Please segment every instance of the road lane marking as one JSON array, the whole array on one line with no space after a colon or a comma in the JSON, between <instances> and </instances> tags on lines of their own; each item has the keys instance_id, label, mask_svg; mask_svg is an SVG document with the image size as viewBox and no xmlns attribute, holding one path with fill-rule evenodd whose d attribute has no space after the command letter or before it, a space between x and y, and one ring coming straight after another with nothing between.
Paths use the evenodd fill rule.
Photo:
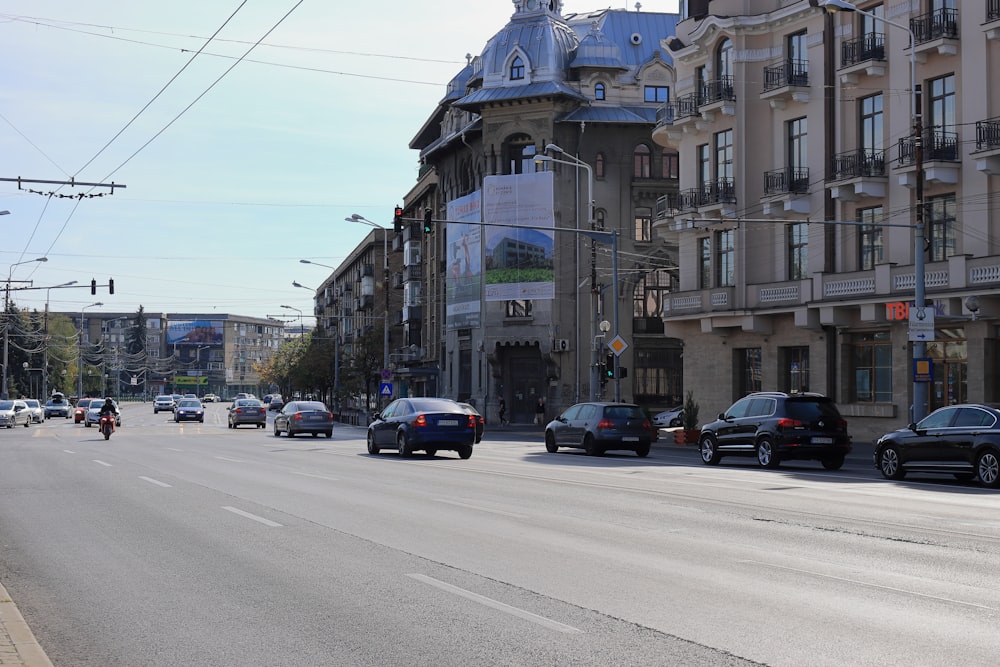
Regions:
<instances>
[{"instance_id":1,"label":"road lane marking","mask_svg":"<svg viewBox=\"0 0 1000 667\"><path fill-rule=\"evenodd\" d=\"M322 479L330 481L339 481L339 478L323 475L310 473L300 472L293 471L292 474L304 476L314 478Z\"/></svg>"},{"instance_id":2,"label":"road lane marking","mask_svg":"<svg viewBox=\"0 0 1000 667\"><path fill-rule=\"evenodd\" d=\"M105 462L101 460L94 459L93 461L103 466L109 467L113 467L113 465L109 463Z\"/></svg>"},{"instance_id":3,"label":"road lane marking","mask_svg":"<svg viewBox=\"0 0 1000 667\"><path fill-rule=\"evenodd\" d=\"M244 463L247 461L243 460L235 459L221 456L217 456L213 458L215 458L218 460L224 460L222 461L233 462Z\"/></svg>"},{"instance_id":4,"label":"road lane marking","mask_svg":"<svg viewBox=\"0 0 1000 667\"><path fill-rule=\"evenodd\" d=\"M170 451L178 452L182 452L185 450L178 448L168 447L167 449Z\"/></svg>"},{"instance_id":5,"label":"road lane marking","mask_svg":"<svg viewBox=\"0 0 1000 667\"><path fill-rule=\"evenodd\" d=\"M139 476L139 479L143 480L156 485L166 488L172 488L171 485L146 476Z\"/></svg>"},{"instance_id":6,"label":"road lane marking","mask_svg":"<svg viewBox=\"0 0 1000 667\"><path fill-rule=\"evenodd\" d=\"M553 620L472 592L422 574L412 573L407 576L445 591L483 605L503 612L556 631L569 634L581 634L585 631L563 624Z\"/></svg>"},{"instance_id":7,"label":"road lane marking","mask_svg":"<svg viewBox=\"0 0 1000 667\"><path fill-rule=\"evenodd\" d=\"M744 560L740 562L757 566L763 566L785 571L851 584L861 587L903 594L950 604L995 612L999 608L920 592L902 588L872 583L850 578L831 575L809 570L784 566L752 560Z\"/></svg>"},{"instance_id":8,"label":"road lane marking","mask_svg":"<svg viewBox=\"0 0 1000 667\"><path fill-rule=\"evenodd\" d=\"M64 449L63 451L66 453L71 454L75 454L76 452L72 450Z\"/></svg>"},{"instance_id":9,"label":"road lane marking","mask_svg":"<svg viewBox=\"0 0 1000 667\"><path fill-rule=\"evenodd\" d=\"M282 527L282 524L270 520L238 509L230 506L223 506L222 509L226 510L238 515L261 523L271 527Z\"/></svg>"},{"instance_id":10,"label":"road lane marking","mask_svg":"<svg viewBox=\"0 0 1000 667\"><path fill-rule=\"evenodd\" d=\"M467 503L438 498L434 501L452 505L468 509L472 509L519 519L528 520L529 516L521 514L513 513L489 508L481 506L473 505Z\"/></svg>"}]
</instances>

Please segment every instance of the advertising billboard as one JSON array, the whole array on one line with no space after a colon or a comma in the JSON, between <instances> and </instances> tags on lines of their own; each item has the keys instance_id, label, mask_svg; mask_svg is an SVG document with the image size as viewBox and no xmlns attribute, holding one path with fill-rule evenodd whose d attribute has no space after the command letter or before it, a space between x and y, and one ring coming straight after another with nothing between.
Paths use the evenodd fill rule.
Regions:
<instances>
[{"instance_id":1,"label":"advertising billboard","mask_svg":"<svg viewBox=\"0 0 1000 667\"><path fill-rule=\"evenodd\" d=\"M481 193L477 191L448 203L447 212L448 225L446 231L447 254L445 279L447 298L446 325L448 330L472 328L479 328L481 320L482 259L482 235Z\"/></svg>"},{"instance_id":2,"label":"advertising billboard","mask_svg":"<svg viewBox=\"0 0 1000 667\"><path fill-rule=\"evenodd\" d=\"M219 345L223 344L223 321L195 320L168 321L166 332L166 344L171 345L190 345L194 346Z\"/></svg>"}]
</instances>

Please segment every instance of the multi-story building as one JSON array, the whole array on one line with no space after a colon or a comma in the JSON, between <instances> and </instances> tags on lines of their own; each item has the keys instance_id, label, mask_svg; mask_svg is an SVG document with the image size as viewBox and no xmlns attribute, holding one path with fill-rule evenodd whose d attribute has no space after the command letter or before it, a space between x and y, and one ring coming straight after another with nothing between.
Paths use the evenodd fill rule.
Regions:
<instances>
[{"instance_id":1,"label":"multi-story building","mask_svg":"<svg viewBox=\"0 0 1000 667\"><path fill-rule=\"evenodd\" d=\"M420 152L421 174L404 201L405 218L420 221L431 208L432 232L424 235L421 222L405 224L398 243L406 258L400 281L407 299L402 318L409 355L400 374L408 391L474 401L494 419L497 397L503 395L513 420L530 421L539 398L546 400L549 415L579 400L606 395L662 406L680 399L680 342L663 337L660 302L670 286L677 259L651 229L657 199L675 193L679 166L675 150L658 148L650 139L659 106L670 97L674 78L672 65L659 49L658 38L673 32L677 15L620 10L564 15L561 1L517 0L508 22L449 84L444 97L409 145ZM618 334L625 345L619 364L630 371L626 377L603 382L598 373L612 338ZM618 235L618 271L612 271L611 235Z\"/></svg>"},{"instance_id":2,"label":"multi-story building","mask_svg":"<svg viewBox=\"0 0 1000 667\"><path fill-rule=\"evenodd\" d=\"M677 93L663 109L652 139L681 155L680 198L659 205L653 229L679 249L678 286L662 304L666 334L684 340L684 386L693 390L705 414L714 414L751 390L820 391L836 398L856 437L872 437L942 405L965 401L1000 401L997 318L1000 314L1000 215L995 194L1000 186L1000 90L988 83L1000 62L1000 4L935 0L852 3L859 11L830 12L821 5L852 6L845 2L769 0L692 0L682 3L683 20L661 42L676 64ZM920 287L925 291L927 309L911 308Z\"/></svg>"}]
</instances>

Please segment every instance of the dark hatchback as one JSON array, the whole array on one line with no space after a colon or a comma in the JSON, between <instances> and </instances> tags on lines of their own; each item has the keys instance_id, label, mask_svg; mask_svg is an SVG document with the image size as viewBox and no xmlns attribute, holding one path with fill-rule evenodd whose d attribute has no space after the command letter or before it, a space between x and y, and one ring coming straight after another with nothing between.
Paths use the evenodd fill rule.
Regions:
<instances>
[{"instance_id":1,"label":"dark hatchback","mask_svg":"<svg viewBox=\"0 0 1000 667\"><path fill-rule=\"evenodd\" d=\"M376 415L368 428L367 445L369 454L376 455L383 449L396 449L401 457L409 457L415 450L422 450L429 456L434 456L440 450L456 450L460 458L467 459L471 457L477 433L477 417L450 399L436 398L401 398L391 403L380 413Z\"/></svg>"},{"instance_id":2,"label":"dark hatchback","mask_svg":"<svg viewBox=\"0 0 1000 667\"><path fill-rule=\"evenodd\" d=\"M293 437L298 434L309 433L314 437L322 433L328 438L333 438L334 416L324 403L319 401L292 401L283 405L273 421L273 432L275 437L280 437L283 431L288 437Z\"/></svg>"},{"instance_id":3,"label":"dark hatchback","mask_svg":"<svg viewBox=\"0 0 1000 667\"><path fill-rule=\"evenodd\" d=\"M702 426L699 442L701 458L706 465L717 465L724 456L755 456L762 467L775 468L784 460L819 460L827 470L841 469L847 454L852 450L852 441L847 429L847 424L831 398L814 393L757 392L749 395L737 401L716 420Z\"/></svg>"},{"instance_id":4,"label":"dark hatchback","mask_svg":"<svg viewBox=\"0 0 1000 667\"><path fill-rule=\"evenodd\" d=\"M555 453L559 447L583 448L588 456L600 455L611 450L632 450L640 457L648 456L655 431L642 408L633 404L599 402L578 403L568 408L547 425L545 431L545 447L548 452Z\"/></svg>"},{"instance_id":5,"label":"dark hatchback","mask_svg":"<svg viewBox=\"0 0 1000 667\"><path fill-rule=\"evenodd\" d=\"M994 489L1000 488L1000 410L980 404L958 404L937 409L919 422L882 436L877 440L874 450L874 464L886 479L901 480L909 473L925 473L948 474L964 482L977 478L982 485Z\"/></svg>"}]
</instances>

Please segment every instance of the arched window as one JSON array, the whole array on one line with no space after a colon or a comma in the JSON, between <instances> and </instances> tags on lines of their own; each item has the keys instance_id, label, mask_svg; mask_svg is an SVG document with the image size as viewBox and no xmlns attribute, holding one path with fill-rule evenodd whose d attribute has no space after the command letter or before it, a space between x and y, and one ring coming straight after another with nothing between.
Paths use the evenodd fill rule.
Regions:
<instances>
[{"instance_id":1,"label":"arched window","mask_svg":"<svg viewBox=\"0 0 1000 667\"><path fill-rule=\"evenodd\" d=\"M604 83L597 83L594 88L595 94L595 100L606 100L606 88Z\"/></svg>"},{"instance_id":2,"label":"arched window","mask_svg":"<svg viewBox=\"0 0 1000 667\"><path fill-rule=\"evenodd\" d=\"M516 56L511 63L510 70L510 80L522 80L525 76L525 69L524 62L520 56Z\"/></svg>"},{"instance_id":3,"label":"arched window","mask_svg":"<svg viewBox=\"0 0 1000 667\"><path fill-rule=\"evenodd\" d=\"M602 179L605 177L605 158L603 153L598 153L595 158L594 165L594 174L595 178Z\"/></svg>"},{"instance_id":4,"label":"arched window","mask_svg":"<svg viewBox=\"0 0 1000 667\"><path fill-rule=\"evenodd\" d=\"M717 78L721 80L725 77L732 77L734 73L733 70L733 45L731 40L726 37L719 45L717 50L716 67L716 72Z\"/></svg>"},{"instance_id":5,"label":"arched window","mask_svg":"<svg viewBox=\"0 0 1000 667\"><path fill-rule=\"evenodd\" d=\"M644 144L640 144L635 147L633 152L634 164L633 176L636 178L651 178L651 153L649 147Z\"/></svg>"}]
</instances>

